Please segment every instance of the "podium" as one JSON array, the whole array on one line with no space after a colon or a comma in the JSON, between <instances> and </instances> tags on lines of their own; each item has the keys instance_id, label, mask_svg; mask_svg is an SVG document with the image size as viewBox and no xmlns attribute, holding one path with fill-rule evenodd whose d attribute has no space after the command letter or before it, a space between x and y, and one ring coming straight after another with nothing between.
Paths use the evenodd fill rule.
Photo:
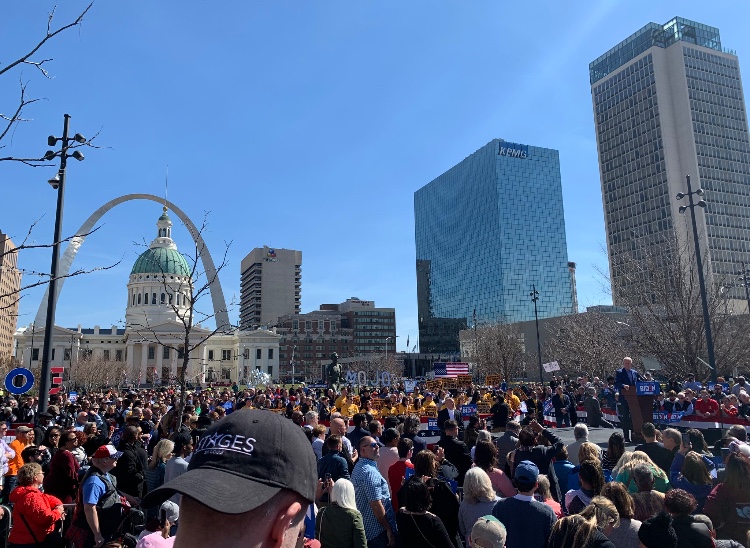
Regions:
<instances>
[{"instance_id":1,"label":"podium","mask_svg":"<svg viewBox=\"0 0 750 548\"><path fill-rule=\"evenodd\" d=\"M653 422L653 405L654 397L658 388L654 389L653 385L659 386L655 383L647 382L642 383L640 382L635 386L629 386L627 390L623 388L622 392L628 405L630 412L632 424L632 441L645 442L642 432L642 426L644 422Z\"/></svg>"}]
</instances>

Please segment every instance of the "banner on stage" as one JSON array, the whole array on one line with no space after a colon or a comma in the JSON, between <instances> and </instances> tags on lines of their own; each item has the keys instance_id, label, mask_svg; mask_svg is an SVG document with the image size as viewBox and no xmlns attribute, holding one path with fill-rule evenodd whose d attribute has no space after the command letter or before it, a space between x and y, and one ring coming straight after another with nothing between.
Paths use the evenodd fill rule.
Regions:
<instances>
[{"instance_id":1,"label":"banner on stage","mask_svg":"<svg viewBox=\"0 0 750 548\"><path fill-rule=\"evenodd\" d=\"M429 418L428 421L428 430L434 431L439 430L437 423L437 418Z\"/></svg>"}]
</instances>

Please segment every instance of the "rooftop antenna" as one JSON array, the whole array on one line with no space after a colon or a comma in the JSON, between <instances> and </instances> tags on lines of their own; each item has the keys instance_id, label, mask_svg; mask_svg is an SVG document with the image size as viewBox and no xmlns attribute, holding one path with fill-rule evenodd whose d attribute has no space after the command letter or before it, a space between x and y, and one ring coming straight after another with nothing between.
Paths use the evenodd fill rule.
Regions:
<instances>
[{"instance_id":1,"label":"rooftop antenna","mask_svg":"<svg viewBox=\"0 0 750 548\"><path fill-rule=\"evenodd\" d=\"M167 209L168 193L168 175L169 167L167 164L166 168L165 181L165 191L164 208L165 213Z\"/></svg>"}]
</instances>

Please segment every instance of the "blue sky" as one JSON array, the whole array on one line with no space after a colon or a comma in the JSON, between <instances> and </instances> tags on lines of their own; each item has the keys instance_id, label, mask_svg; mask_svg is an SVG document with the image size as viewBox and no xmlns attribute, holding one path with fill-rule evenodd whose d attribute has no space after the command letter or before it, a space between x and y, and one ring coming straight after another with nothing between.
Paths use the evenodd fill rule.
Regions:
<instances>
[{"instance_id":1,"label":"blue sky","mask_svg":"<svg viewBox=\"0 0 750 548\"><path fill-rule=\"evenodd\" d=\"M29 94L45 99L29 107L25 115L34 120L17 128L2 154L42 155L48 134L61 134L63 112L72 115L71 130L89 136L99 131L100 150L87 150L84 163L70 162L65 200L64 232L71 235L93 211L111 199L126 193L164 194L165 173L169 168L169 197L197 222L209 211L206 239L214 256L230 241L229 264L220 276L226 297L239 299L239 262L252 248L263 245L303 250L302 311L355 296L397 309L399 351L417 342L413 192L494 138L560 149L569 260L576 261L580 308L611 302L599 270L606 270L605 240L587 64L649 21L663 23L678 15L720 28L724 46L738 51L742 72L750 75L750 37L746 29L750 4L741 1L714 3L686 1L509 2L505 1L189 1L97 0L83 24L51 41L36 58L49 58L50 81L28 65L0 79L0 114L15 108L20 80L28 83ZM122 261L116 268L67 281L57 305L58 325L110 326L124 319L128 271L143 248L133 244L153 239L160 206L139 200L111 210L77 256L76 266L90 268ZM3 203L0 229L18 240L36 219L35 242L51 241L56 197L46 181L55 171L1 163L0 176ZM16 58L42 35L52 2L14 0L0 7L0 64ZM31 323L44 291L32 290L22 299L20 325ZM47 272L49 250L24 252L21 267ZM67 0L57 8L56 24L72 21L88 2ZM181 249L188 250L189 236L181 226L173 233Z\"/></svg>"}]
</instances>

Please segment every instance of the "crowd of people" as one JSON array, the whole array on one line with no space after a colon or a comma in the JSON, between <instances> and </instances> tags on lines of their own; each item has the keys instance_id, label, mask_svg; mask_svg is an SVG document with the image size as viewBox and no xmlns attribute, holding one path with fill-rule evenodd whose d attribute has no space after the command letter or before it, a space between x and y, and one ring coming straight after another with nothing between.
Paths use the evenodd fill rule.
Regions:
<instances>
[{"instance_id":1,"label":"crowd of people","mask_svg":"<svg viewBox=\"0 0 750 548\"><path fill-rule=\"evenodd\" d=\"M712 449L708 447L700 430L659 429L651 423L643 424L644 443L629 449L628 411L619 399L624 387L641 379L626 360L613 378L554 378L550 384L429 390L420 385L407 394L403 385L370 389L248 388L201 389L186 393L182 406L174 389L102 390L70 400L65 394L54 396L44 413L32 396L19 401L7 396L0 414L0 429L12 427L15 435L0 442L0 464L3 470L2 502L14 507L10 546L65 545L88 548L132 541L140 546L190 546L245 541L257 547L264 534L286 546L381 548L420 542L435 548L694 546L739 546L747 544L750 527L750 449L745 426L733 425ZM665 395L655 400L655 409L704 416L747 416L748 389L742 376L731 386L704 387L689 377L683 384L671 381ZM605 449L588 441L588 426L576 417L582 405L588 425L614 428L601 409L616 409L624 431L614 430ZM558 426L574 425L575 441L567 445L543 419L552 407ZM145 526L137 539L127 537L125 523L141 509ZM462 420L461 405L478 404L489 412ZM436 428L427 439L439 441L426 444L424 416L434 418ZM253 516L264 521L248 538L247 526Z\"/></svg>"}]
</instances>

